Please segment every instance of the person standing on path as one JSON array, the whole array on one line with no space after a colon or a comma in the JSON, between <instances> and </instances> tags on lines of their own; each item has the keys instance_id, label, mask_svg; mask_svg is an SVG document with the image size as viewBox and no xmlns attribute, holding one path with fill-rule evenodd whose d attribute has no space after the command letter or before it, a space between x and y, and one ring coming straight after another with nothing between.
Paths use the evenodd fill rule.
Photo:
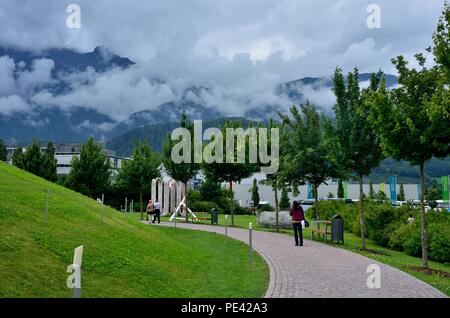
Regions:
<instances>
[{"instance_id":1,"label":"person standing on path","mask_svg":"<svg viewBox=\"0 0 450 318\"><path fill-rule=\"evenodd\" d=\"M158 221L158 225L160 222L160 211L161 207L159 201L156 201L154 205L154 214L152 223L155 223L157 217Z\"/></svg>"},{"instance_id":2,"label":"person standing on path","mask_svg":"<svg viewBox=\"0 0 450 318\"><path fill-rule=\"evenodd\" d=\"M290 210L290 215L292 219L293 228L294 230L295 242L295 246L303 246L302 222L304 219L305 221L303 208L299 205L298 201L293 201L293 205ZM299 237L300 239L300 245L299 242Z\"/></svg>"},{"instance_id":3,"label":"person standing on path","mask_svg":"<svg viewBox=\"0 0 450 318\"><path fill-rule=\"evenodd\" d=\"M150 201L149 199L148 204L146 209L147 215L147 221L149 221L149 214L153 214L154 212L154 206L151 199Z\"/></svg>"}]
</instances>

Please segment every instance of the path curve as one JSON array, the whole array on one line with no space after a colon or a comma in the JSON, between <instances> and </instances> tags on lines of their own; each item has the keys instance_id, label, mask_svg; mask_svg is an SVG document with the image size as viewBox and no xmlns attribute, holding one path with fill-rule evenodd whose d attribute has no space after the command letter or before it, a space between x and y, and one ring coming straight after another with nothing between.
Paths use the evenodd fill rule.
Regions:
<instances>
[{"instance_id":1,"label":"path curve","mask_svg":"<svg viewBox=\"0 0 450 318\"><path fill-rule=\"evenodd\" d=\"M415 298L438 297L448 297L438 290L422 281L400 270L352 252L310 240L305 240L303 248L294 246L294 238L287 235L269 232L253 231L253 247L267 262L270 272L270 282L265 297L274 298L335 297L355 298L359 297L376 298ZM366 268L371 264L376 264L380 266L381 280L381 287L377 289L371 289L367 287L367 280L370 274ZM196 224L177 223L175 227L225 234L225 227ZM248 244L248 229L228 228L228 236ZM152 223L151 226L167 226L174 227L174 223L164 222L158 225Z\"/></svg>"}]
</instances>

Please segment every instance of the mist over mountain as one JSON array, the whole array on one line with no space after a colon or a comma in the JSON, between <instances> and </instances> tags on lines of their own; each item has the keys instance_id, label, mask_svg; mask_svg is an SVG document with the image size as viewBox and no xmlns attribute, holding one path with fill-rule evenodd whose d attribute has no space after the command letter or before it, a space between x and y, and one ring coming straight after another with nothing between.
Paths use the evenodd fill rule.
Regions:
<instances>
[{"instance_id":1,"label":"mist over mountain","mask_svg":"<svg viewBox=\"0 0 450 318\"><path fill-rule=\"evenodd\" d=\"M255 83L244 83L242 87L228 80L221 82L206 78L201 84L196 78L189 82L189 76L180 71L179 79L175 80L176 74L166 80L158 69L152 69L153 64L137 64L125 57L121 57L111 52L106 47L96 47L92 52L82 53L67 49L50 49L36 52L17 49L0 47L0 73L2 77L0 84L0 138L11 144L28 144L33 137L43 141L51 140L55 142L83 142L91 136L98 140L106 141L121 136L132 130L154 124L177 122L181 113L185 111L191 119L210 120L236 116L252 120L265 120L271 117L278 117L277 111L285 111L293 104L298 104L308 100L328 114L334 102L331 77L308 77L281 83L271 80L260 87ZM397 78L392 75L386 75L387 86L396 86ZM370 74L364 73L360 76L361 86L368 85Z\"/></svg>"}]
</instances>

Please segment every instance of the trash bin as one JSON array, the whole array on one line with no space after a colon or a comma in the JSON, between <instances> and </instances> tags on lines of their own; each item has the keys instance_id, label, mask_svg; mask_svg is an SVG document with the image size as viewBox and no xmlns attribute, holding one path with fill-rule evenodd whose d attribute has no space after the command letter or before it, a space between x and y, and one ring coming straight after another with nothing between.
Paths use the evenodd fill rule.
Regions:
<instances>
[{"instance_id":1,"label":"trash bin","mask_svg":"<svg viewBox=\"0 0 450 318\"><path fill-rule=\"evenodd\" d=\"M211 224L218 224L218 211L214 208L212 209L211 210Z\"/></svg>"},{"instance_id":2,"label":"trash bin","mask_svg":"<svg viewBox=\"0 0 450 318\"><path fill-rule=\"evenodd\" d=\"M334 215L331 219L331 238L332 242L337 241L335 242L340 242L344 243L344 222L343 218L339 215Z\"/></svg>"}]
</instances>

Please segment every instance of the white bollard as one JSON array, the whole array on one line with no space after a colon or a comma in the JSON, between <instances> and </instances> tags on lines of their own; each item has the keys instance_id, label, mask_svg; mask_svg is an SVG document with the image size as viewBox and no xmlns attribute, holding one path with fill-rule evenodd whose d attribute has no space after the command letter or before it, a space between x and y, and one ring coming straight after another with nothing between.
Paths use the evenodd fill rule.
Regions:
<instances>
[{"instance_id":1,"label":"white bollard","mask_svg":"<svg viewBox=\"0 0 450 318\"><path fill-rule=\"evenodd\" d=\"M252 263L252 224L250 221L249 226L249 262L251 266Z\"/></svg>"},{"instance_id":2,"label":"white bollard","mask_svg":"<svg viewBox=\"0 0 450 318\"><path fill-rule=\"evenodd\" d=\"M225 215L225 234L227 237L227 233L228 221L228 215Z\"/></svg>"}]
</instances>

